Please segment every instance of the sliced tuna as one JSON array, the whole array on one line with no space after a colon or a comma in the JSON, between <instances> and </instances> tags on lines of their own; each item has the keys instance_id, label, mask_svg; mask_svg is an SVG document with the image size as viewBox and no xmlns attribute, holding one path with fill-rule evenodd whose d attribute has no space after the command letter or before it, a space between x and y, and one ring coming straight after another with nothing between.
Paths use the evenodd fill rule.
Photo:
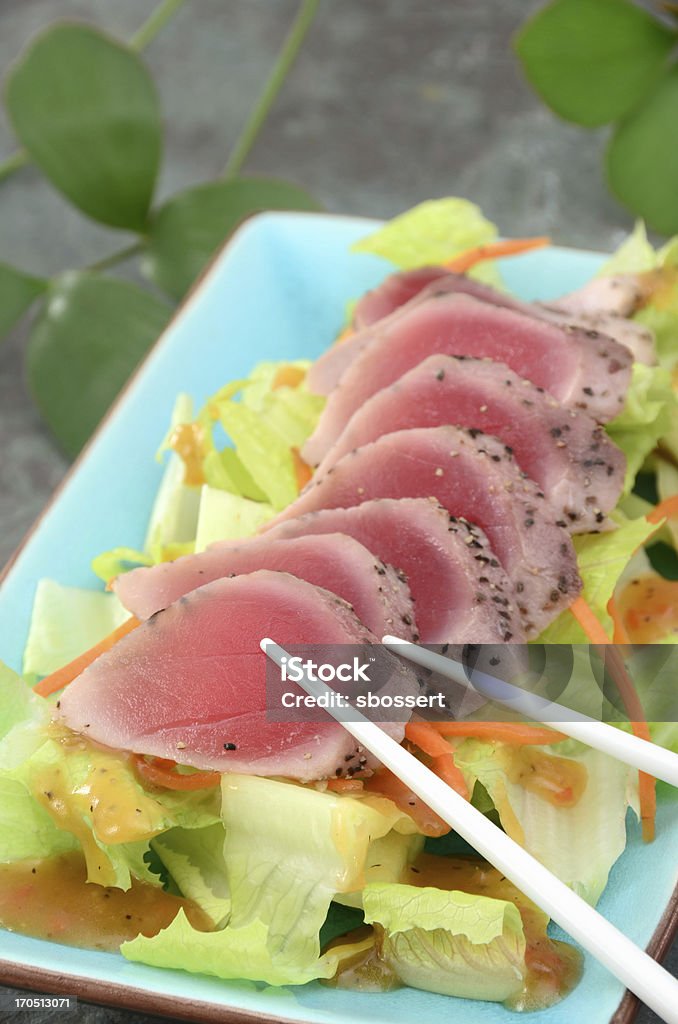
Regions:
<instances>
[{"instance_id":1,"label":"sliced tuna","mask_svg":"<svg viewBox=\"0 0 678 1024\"><path fill-rule=\"evenodd\" d=\"M349 603L360 620L378 637L393 629L396 622L412 640L415 630L412 600L406 583L390 565L386 565L364 546L352 537L336 534L331 536L303 537L288 543L265 537L245 542L216 545L203 552L147 568L143 567L124 574L115 581L114 588L123 605L138 618L145 619L171 604L183 595L218 578L240 575L262 569L286 572L331 591Z\"/></svg>"},{"instance_id":2,"label":"sliced tuna","mask_svg":"<svg viewBox=\"0 0 678 1024\"><path fill-rule=\"evenodd\" d=\"M391 385L374 394L355 414L316 471L318 479L346 454L386 434L408 428L450 425L479 429L509 445L520 468L537 483L572 533L601 529L606 513L616 506L624 483L625 458L599 425L585 414L568 410L550 396L499 362L432 355Z\"/></svg>"},{"instance_id":3,"label":"sliced tuna","mask_svg":"<svg viewBox=\"0 0 678 1024\"><path fill-rule=\"evenodd\" d=\"M424 643L476 643L491 644L523 641L524 636L512 602L512 586L482 531L467 521L452 516L436 502L425 498L381 498L348 508L333 508L314 512L280 523L269 534L276 538L290 538L340 532L351 536L368 548L377 558L394 566L406 577L414 602L419 639ZM404 618L391 632L404 637L411 623Z\"/></svg>"},{"instance_id":4,"label":"sliced tuna","mask_svg":"<svg viewBox=\"0 0 678 1024\"><path fill-rule=\"evenodd\" d=\"M373 340L359 354L344 373L339 384L331 393L316 430L306 443L302 453L307 462L316 466L336 441L351 417L373 394L392 383L431 354L438 354L491 358L506 364L520 376L549 391L556 399L569 407L587 412L599 421L611 419L622 409L630 377L632 359L627 349L608 338L589 339L583 331L538 320L509 309L493 306L466 295L442 294L419 304L413 303L407 312L396 313L375 327Z\"/></svg>"},{"instance_id":5,"label":"sliced tuna","mask_svg":"<svg viewBox=\"0 0 678 1024\"><path fill-rule=\"evenodd\" d=\"M330 720L278 722L267 717L266 657L258 645L268 635L287 648L297 645L359 645L376 643L376 638L362 625L348 605L337 596L290 575L262 570L248 575L217 580L195 590L145 622L87 668L65 691L54 716L73 730L109 747L168 759L197 768L268 776L277 775L305 781L348 774L372 763L342 726ZM394 656L392 688L404 694L419 692L415 676ZM404 725L396 723L386 728L399 742L404 733ZM294 683L287 684L290 691L302 693Z\"/></svg>"},{"instance_id":6,"label":"sliced tuna","mask_svg":"<svg viewBox=\"0 0 678 1024\"><path fill-rule=\"evenodd\" d=\"M627 348L636 360L653 366L656 362L655 340L652 331L642 325L602 309L580 309L574 292L573 307L567 307L568 297L548 303L527 303L464 275L451 272L442 267L432 266L390 275L380 286L369 292L358 302L354 315L355 333L327 350L316 362L309 372L309 382L312 390L327 395L338 383L342 375L361 351L373 340L374 334L369 330L376 322L402 310L405 304L418 303L439 294L465 294L492 305L508 308L532 317L583 330L590 340L597 340L600 335L605 335ZM600 294L597 284L593 295Z\"/></svg>"},{"instance_id":7,"label":"sliced tuna","mask_svg":"<svg viewBox=\"0 0 678 1024\"><path fill-rule=\"evenodd\" d=\"M322 508L350 507L378 497L433 497L452 514L477 524L487 535L490 545L515 587L517 603L527 635L538 632L575 597L581 588L573 547L567 531L554 523L554 511L536 484L519 471L509 447L479 431L465 431L448 426L398 431L345 455L328 473L311 486L263 529L290 518Z\"/></svg>"},{"instance_id":8,"label":"sliced tuna","mask_svg":"<svg viewBox=\"0 0 678 1024\"><path fill-rule=\"evenodd\" d=\"M551 307L560 309L566 312L589 314L609 314L621 317L631 317L647 300L656 281L656 276L652 272L645 274L628 274L604 275L594 278L582 287L549 303Z\"/></svg>"}]
</instances>

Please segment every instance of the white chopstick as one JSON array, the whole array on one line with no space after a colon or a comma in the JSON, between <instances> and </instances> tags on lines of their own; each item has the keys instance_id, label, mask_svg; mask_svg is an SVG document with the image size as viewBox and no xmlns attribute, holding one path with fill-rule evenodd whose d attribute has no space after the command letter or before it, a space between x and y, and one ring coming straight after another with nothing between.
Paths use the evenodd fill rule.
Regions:
<instances>
[{"instance_id":1,"label":"white chopstick","mask_svg":"<svg viewBox=\"0 0 678 1024\"><path fill-rule=\"evenodd\" d=\"M447 657L397 637L386 635L382 640L384 646L415 663L471 688L488 699L505 705L530 720L539 721L546 725L674 786L678 787L678 754L636 736L547 700L481 671L474 671L470 680L462 665Z\"/></svg>"},{"instance_id":2,"label":"white chopstick","mask_svg":"<svg viewBox=\"0 0 678 1024\"><path fill-rule=\"evenodd\" d=\"M484 857L500 871L668 1024L678 1024L678 982L659 964L554 875L530 854L376 725L352 707L349 721L344 710L328 704L327 712L340 723L385 766L393 772ZM306 672L299 683L305 691L315 697L327 696L335 692ZM288 653L271 639L263 638L260 645L265 654L281 667Z\"/></svg>"}]
</instances>

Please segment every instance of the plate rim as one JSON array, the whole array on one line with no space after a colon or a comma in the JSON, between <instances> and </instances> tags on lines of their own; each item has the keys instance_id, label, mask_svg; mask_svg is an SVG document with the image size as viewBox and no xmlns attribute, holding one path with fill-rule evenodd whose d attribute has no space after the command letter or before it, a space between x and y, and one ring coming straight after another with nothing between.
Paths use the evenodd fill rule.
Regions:
<instances>
[{"instance_id":1,"label":"plate rim","mask_svg":"<svg viewBox=\"0 0 678 1024\"><path fill-rule=\"evenodd\" d=\"M74 995L92 1003L163 1016L170 1014L178 1019L216 1024L255 1024L269 1021L278 1024L299 1024L298 1019L277 1015L266 1015L254 1010L176 995L168 995L128 984L90 978L82 974L61 972L0 958L0 984L27 990ZM148 362L179 318L183 317L207 285L216 267L252 224L262 219L306 218L342 221L363 221L367 224L380 223L375 218L322 211L261 211L244 218L220 248L216 250L98 424L94 432L67 471L0 571L0 587L10 574L23 551L108 425L114 418ZM678 934L678 882L645 951L660 963ZM608 1024L633 1024L642 1002L637 997L627 989ZM550 244L549 248L563 249L567 252L606 255L595 250Z\"/></svg>"}]
</instances>

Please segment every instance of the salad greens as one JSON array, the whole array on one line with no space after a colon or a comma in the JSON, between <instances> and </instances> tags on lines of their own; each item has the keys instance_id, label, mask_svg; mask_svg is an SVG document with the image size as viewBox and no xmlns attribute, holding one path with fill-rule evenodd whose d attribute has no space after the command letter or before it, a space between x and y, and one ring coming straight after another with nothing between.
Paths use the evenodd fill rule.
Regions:
<instances>
[{"instance_id":1,"label":"salad greens","mask_svg":"<svg viewBox=\"0 0 678 1024\"><path fill-rule=\"evenodd\" d=\"M85 743L67 743L46 728L51 703L35 696L22 679L0 665L0 862L44 857L82 847L91 881L128 888L134 877L192 899L215 925L212 933L196 930L182 911L156 937L139 936L121 947L128 960L280 986L332 978L344 961L371 952L375 937L324 948L319 935L335 904L361 911L380 937L382 961L406 983L437 992L495 1000L511 1000L524 985L526 938L522 916L512 900L402 882L425 842L413 819L382 796L331 792L323 782L311 787L276 779L224 774L220 790L171 791L144 787L129 761ZM152 565L221 540L252 536L260 525L295 498L305 479L297 451L314 428L325 401L305 388L306 361L258 363L248 378L225 385L197 413L188 395L178 397L157 458L167 461L141 552L121 546L96 558L92 568L104 583L138 565ZM625 844L627 808L638 809L634 774L619 763L570 741L530 750L564 759L582 783L579 799L557 806L515 780L513 753L505 744L466 739L455 744L455 760L482 810L497 815L504 829L591 903L596 903ZM670 375L678 361L678 284L668 277L665 288L636 317L657 331L661 367L636 366L625 409L607 429L628 458L627 493L641 467L655 471L660 497L677 492L678 470L664 452L678 453L678 420ZM47 675L101 640L128 616L114 595L41 582L37 592L24 663L26 679ZM449 199L422 204L354 246L405 268L448 260L460 251L495 240L497 229L467 200ZM628 492L613 515L617 529L574 538L586 600L608 632L613 628L607 607L620 577L645 554L634 554L658 529L644 518L652 506ZM678 264L678 244L674 241L655 254L640 224L605 267L607 273L666 270ZM565 612L538 638L545 643L583 643L587 638L572 615ZM678 728L670 725L653 726L654 740L678 750ZM478 275L496 284L498 272L491 261L480 266ZM113 809L99 770L115 781L117 796ZM676 525L660 534L676 543Z\"/></svg>"}]
</instances>

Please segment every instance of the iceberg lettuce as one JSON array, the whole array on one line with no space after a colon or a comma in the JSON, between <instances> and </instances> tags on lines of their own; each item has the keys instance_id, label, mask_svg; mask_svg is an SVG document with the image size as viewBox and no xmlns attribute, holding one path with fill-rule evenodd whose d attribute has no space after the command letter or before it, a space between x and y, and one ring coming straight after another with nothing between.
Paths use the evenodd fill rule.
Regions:
<instances>
[{"instance_id":1,"label":"iceberg lettuce","mask_svg":"<svg viewBox=\"0 0 678 1024\"><path fill-rule=\"evenodd\" d=\"M23 670L26 675L45 676L66 664L99 642L129 618L129 613L114 594L105 593L62 585L52 580L42 579L37 587L24 657Z\"/></svg>"},{"instance_id":2,"label":"iceberg lettuce","mask_svg":"<svg viewBox=\"0 0 678 1024\"><path fill-rule=\"evenodd\" d=\"M497 227L486 219L477 205L463 198L450 197L424 202L394 218L376 231L352 246L352 251L380 256L404 270L427 265L437 265L447 262L459 253L496 240L497 236Z\"/></svg>"},{"instance_id":3,"label":"iceberg lettuce","mask_svg":"<svg viewBox=\"0 0 678 1024\"><path fill-rule=\"evenodd\" d=\"M365 922L377 924L383 931L380 956L407 985L448 995L502 1002L517 996L523 987L526 972L525 959L526 942L520 912L511 902L459 891L446 891L432 887L417 888L406 884L371 883L366 886L363 895Z\"/></svg>"},{"instance_id":4,"label":"iceberg lettuce","mask_svg":"<svg viewBox=\"0 0 678 1024\"><path fill-rule=\"evenodd\" d=\"M224 775L222 782L222 814L225 831L223 853L232 906L227 926L218 932L202 933L193 929L181 913L166 930L153 938L141 936L121 947L125 957L146 963L217 975L223 978L244 978L276 985L305 983L315 978L332 976L336 969L336 953L320 954L319 933L334 895L362 889L372 843L395 829L406 843L415 830L412 821L387 800L370 797L355 799L285 782L248 776Z\"/></svg>"},{"instance_id":5,"label":"iceberg lettuce","mask_svg":"<svg viewBox=\"0 0 678 1024\"><path fill-rule=\"evenodd\" d=\"M465 775L469 784L479 781L490 795L505 831L576 892L593 905L597 902L606 884L610 869L624 850L626 843L626 809L636 802L636 773L626 765L597 751L569 741L543 749L547 754L569 758L586 770L586 784L581 796L572 806L557 806L521 784L518 772L513 771L513 759L520 756L520 752L504 744L466 740L455 750L455 762Z\"/></svg>"}]
</instances>

